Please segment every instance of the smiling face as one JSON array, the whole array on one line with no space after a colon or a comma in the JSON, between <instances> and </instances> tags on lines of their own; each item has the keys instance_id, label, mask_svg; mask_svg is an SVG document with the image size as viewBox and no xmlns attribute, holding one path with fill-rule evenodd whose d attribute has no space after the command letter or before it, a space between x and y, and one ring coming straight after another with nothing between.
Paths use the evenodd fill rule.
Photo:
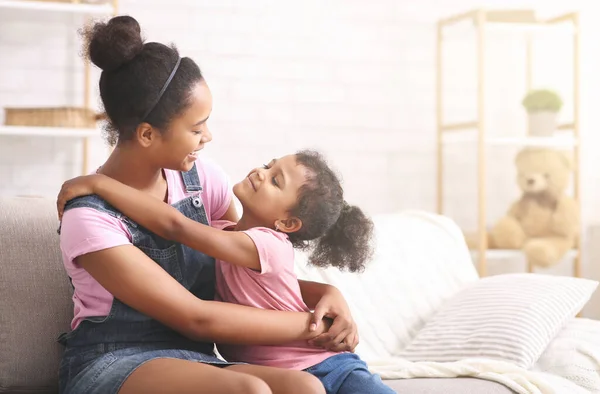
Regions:
<instances>
[{"instance_id":1,"label":"smiling face","mask_svg":"<svg viewBox=\"0 0 600 394\"><path fill-rule=\"evenodd\" d=\"M286 232L296 231L302 226L298 219L290 216L290 211L297 205L299 188L307 181L307 171L305 167L297 164L295 155L289 155L281 158L272 160L269 164L251 171L244 180L236 184L233 188L234 193L239 200L243 207L244 217L250 217L254 225L277 229Z\"/></svg>"},{"instance_id":2,"label":"smiling face","mask_svg":"<svg viewBox=\"0 0 600 394\"><path fill-rule=\"evenodd\" d=\"M154 133L152 137L153 141L147 145L150 149L149 153L158 167L181 171L189 171L198 157L198 152L203 149L204 145L212 140L212 136L207 126L207 121L212 109L212 98L210 90L204 81L200 81L192 90L190 94L190 104L185 111L170 122L166 131L161 133L148 126L150 133Z\"/></svg>"}]
</instances>

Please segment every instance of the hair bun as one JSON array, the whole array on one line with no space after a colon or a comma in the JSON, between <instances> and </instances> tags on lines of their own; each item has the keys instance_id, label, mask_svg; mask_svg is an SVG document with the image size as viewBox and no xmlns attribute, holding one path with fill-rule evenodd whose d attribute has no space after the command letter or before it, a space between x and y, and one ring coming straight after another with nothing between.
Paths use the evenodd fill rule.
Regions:
<instances>
[{"instance_id":1,"label":"hair bun","mask_svg":"<svg viewBox=\"0 0 600 394\"><path fill-rule=\"evenodd\" d=\"M129 16L117 16L106 22L96 23L84 33L87 43L87 53L91 61L97 66L104 71L109 71L117 69L137 56L143 49L144 44L141 35L141 29L139 23L133 18Z\"/></svg>"}]
</instances>

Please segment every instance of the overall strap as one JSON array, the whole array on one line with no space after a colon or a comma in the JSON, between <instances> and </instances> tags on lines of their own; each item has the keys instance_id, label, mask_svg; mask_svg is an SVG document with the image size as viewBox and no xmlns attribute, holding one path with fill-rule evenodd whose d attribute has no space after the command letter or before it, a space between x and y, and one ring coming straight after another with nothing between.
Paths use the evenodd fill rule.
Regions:
<instances>
[{"instance_id":1,"label":"overall strap","mask_svg":"<svg viewBox=\"0 0 600 394\"><path fill-rule=\"evenodd\" d=\"M200 182L195 162L193 166L189 171L185 172L180 172L187 192L189 193L193 192L202 191L203 189Z\"/></svg>"}]
</instances>

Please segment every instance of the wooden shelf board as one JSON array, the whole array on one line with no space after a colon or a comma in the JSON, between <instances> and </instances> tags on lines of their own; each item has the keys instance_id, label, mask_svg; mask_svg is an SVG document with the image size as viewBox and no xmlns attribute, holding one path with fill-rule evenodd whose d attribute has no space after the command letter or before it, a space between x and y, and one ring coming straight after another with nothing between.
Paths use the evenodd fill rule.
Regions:
<instances>
[{"instance_id":1,"label":"wooden shelf board","mask_svg":"<svg viewBox=\"0 0 600 394\"><path fill-rule=\"evenodd\" d=\"M43 11L60 12L78 14L98 14L111 15L114 11L112 4L109 3L101 4L71 3L63 2L39 1L18 0L0 0L0 8L16 9L36 11Z\"/></svg>"},{"instance_id":2,"label":"wooden shelf board","mask_svg":"<svg viewBox=\"0 0 600 394\"><path fill-rule=\"evenodd\" d=\"M488 249L486 252L486 257L489 259L504 259L525 258L524 254L521 250L498 249ZM572 259L576 257L578 253L577 249L572 249L565 255L563 259ZM476 256L480 253L476 250L471 249L470 252L472 256Z\"/></svg>"},{"instance_id":3,"label":"wooden shelf board","mask_svg":"<svg viewBox=\"0 0 600 394\"><path fill-rule=\"evenodd\" d=\"M486 139L486 145L495 146L512 146L535 147L560 148L572 148L577 146L578 140L572 136L555 136L553 137L494 137ZM451 144L468 143L477 143L477 135L462 135L454 133L453 135L444 136L443 143L447 145Z\"/></svg>"},{"instance_id":4,"label":"wooden shelf board","mask_svg":"<svg viewBox=\"0 0 600 394\"><path fill-rule=\"evenodd\" d=\"M474 26L477 22L478 17L482 12L484 21L484 27L489 28L495 28L500 27L518 30L524 29L531 30L541 30L556 27L560 22L573 21L573 14L562 14L549 19L541 19L537 17L535 11L531 9L511 9L481 10L478 9L445 18L439 21L439 25L448 26L463 22L471 22Z\"/></svg>"},{"instance_id":5,"label":"wooden shelf board","mask_svg":"<svg viewBox=\"0 0 600 394\"><path fill-rule=\"evenodd\" d=\"M47 127L12 126L0 126L0 135L21 136L31 136L54 137L64 137L79 138L99 136L102 135L98 129L80 128L69 128Z\"/></svg>"}]
</instances>

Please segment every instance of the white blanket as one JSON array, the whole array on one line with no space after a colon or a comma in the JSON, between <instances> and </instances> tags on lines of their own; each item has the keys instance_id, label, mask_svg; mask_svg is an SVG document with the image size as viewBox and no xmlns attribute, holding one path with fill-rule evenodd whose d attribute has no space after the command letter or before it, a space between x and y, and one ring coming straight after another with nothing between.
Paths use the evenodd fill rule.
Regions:
<instances>
[{"instance_id":1,"label":"white blanket","mask_svg":"<svg viewBox=\"0 0 600 394\"><path fill-rule=\"evenodd\" d=\"M467 359L455 362L442 363L434 362L412 362L398 358L391 358L386 360L368 361L371 371L378 374L384 379L433 378L471 377L498 382L508 387L519 394L589 394L590 392L571 382L558 376L540 372L526 370L505 362L486 359Z\"/></svg>"},{"instance_id":2,"label":"white blanket","mask_svg":"<svg viewBox=\"0 0 600 394\"><path fill-rule=\"evenodd\" d=\"M600 321L581 318L575 318L551 342L534 366L533 370L550 374L560 376L582 387L591 393L600 393Z\"/></svg>"}]
</instances>

